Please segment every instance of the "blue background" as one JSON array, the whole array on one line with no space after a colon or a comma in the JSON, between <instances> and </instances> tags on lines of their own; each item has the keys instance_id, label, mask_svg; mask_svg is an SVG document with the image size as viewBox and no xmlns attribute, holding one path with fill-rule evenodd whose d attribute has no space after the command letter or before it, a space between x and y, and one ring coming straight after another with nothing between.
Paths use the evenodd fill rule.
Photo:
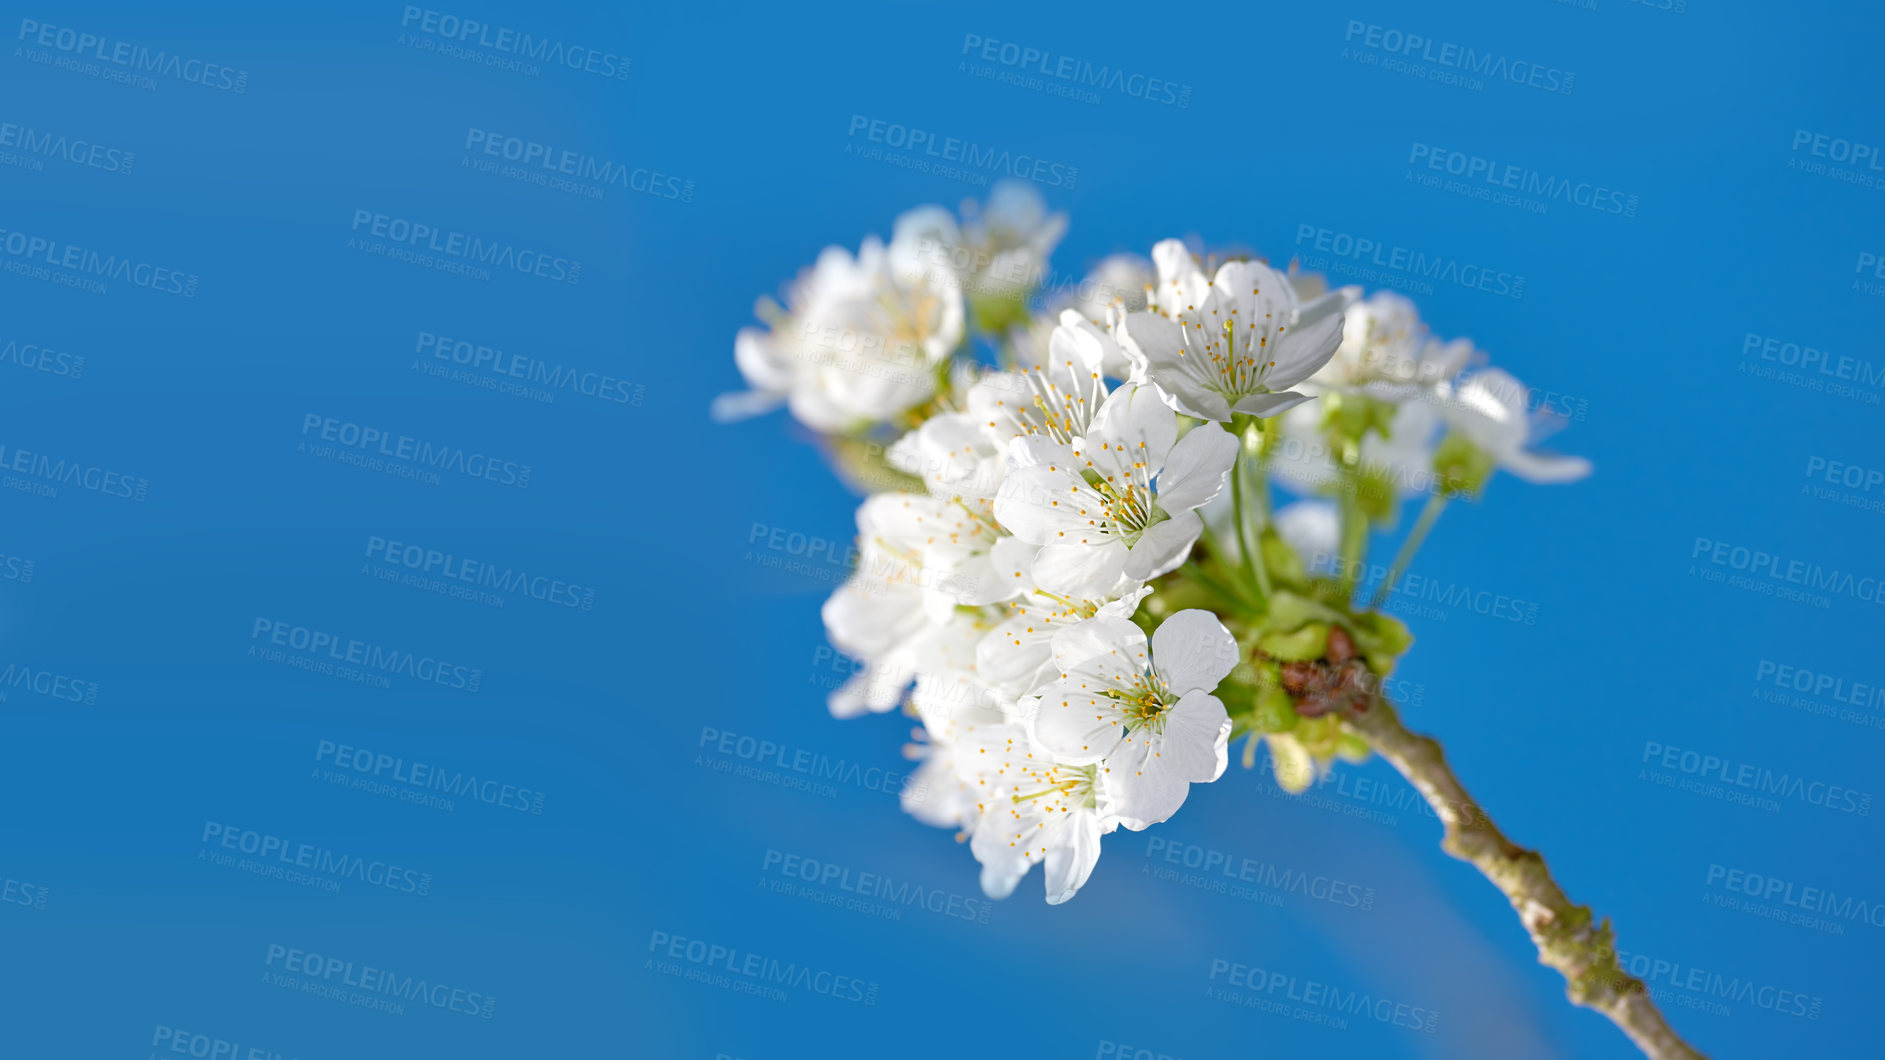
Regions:
<instances>
[{"instance_id":1,"label":"blue background","mask_svg":"<svg viewBox=\"0 0 1885 1060\"><path fill-rule=\"evenodd\" d=\"M1857 921L1835 936L1708 905L1710 864L1885 901L1878 819L1788 801L1774 814L1641 779L1650 740L1872 792L1885 733L1754 699L1759 659L1883 683L1878 604L1838 595L1825 610L1705 582L1690 569L1697 537L1877 576L1884 515L1803 495L1811 456L1882 468L1880 407L1742 373L1750 332L1878 362L1885 302L1851 287L1860 252L1885 253L1885 192L1792 169L1796 129L1878 145L1879 14L1849 5L1413 4L1359 0L1345 8L944 5L663 7L483 4L438 10L631 59L626 78L548 66L529 76L401 41L403 4L337 4L287 17L248 6L46 5L8 10L9 38L26 18L247 71L242 94L158 77L150 90L34 62L19 38L0 57L0 120L136 154L128 174L60 160L0 167L0 227L195 274L194 298L109 281L103 294L0 272L0 339L85 357L81 378L0 361L0 444L147 479L143 502L61 484L54 497L0 490L0 554L34 561L30 580L0 572L0 663L96 684L92 703L0 687L0 877L0 976L9 1054L140 1057L162 1025L295 1057L1096 1056L1112 1041L1180 1058L1280 1055L1526 1057L1634 1055L1607 1020L1569 1005L1496 890L1438 850L1439 829L1381 762L1341 772L1386 794L1323 796L1353 810L1401 798L1393 824L1265 795L1264 776L1235 769L1148 835L1116 834L1078 899L1049 909L1033 876L983 924L908 909L893 921L769 891L775 849L979 900L968 850L900 814L893 792L840 783L831 797L730 774L707 729L902 773L909 718L830 719L819 605L842 570L764 548L765 529L848 542L855 500L785 419L711 425L710 398L739 386L730 348L752 305L833 243L852 246L919 202L955 203L980 188L845 153L856 114L1077 166L1078 182L1042 190L1073 222L1054 264L1075 276L1107 254L1186 234L1288 260L1308 224L1524 275L1522 300L1448 284L1417 299L1439 335L1469 335L1522 380L1588 404L1555 444L1596 462L1591 480L1549 489L1498 478L1481 504L1449 510L1416 569L1538 604L1535 626L1457 610L1423 622L1400 676L1424 690L1407 721L1442 737L1460 774L1514 839L1542 850L1571 896L1615 920L1623 950L1821 998L1817 1021L1729 1002L1726 1014L1664 1002L1677 1028L1714 1056L1877 1055L1881 930ZM528 490L452 474L430 486L298 452L311 413L530 464ZM575 285L502 270L483 282L349 249L363 208L583 262ZM1552 203L1537 215L1408 182L1416 142L1622 189L1640 200L1634 218ZM1354 1018L1341 1030L1211 1000L1211 961L1231 960L1439 1011L1433 1035ZM417 1004L394 1016L276 988L268 947L297 947L497 997L490 1020ZM594 587L592 611L511 595L494 608L362 574L375 535ZM258 617L479 668L476 693L400 677L378 689L251 656ZM475 127L693 181L691 202L611 188L597 201L462 166ZM1183 109L1107 92L1091 105L961 71L966 35L1009 41L1191 86ZM1568 95L1495 80L1474 92L1343 57L1351 19L1576 73ZM211 863L208 821L430 872L426 897L346 881L335 894ZM418 333L445 334L625 381L635 403L561 393L548 405L414 371ZM460 797L449 811L333 786L315 776L323 739L545 793L541 815ZM795 990L785 1004L668 976L650 965L661 932L874 982L874 1006ZM1288 895L1277 908L1156 879L1149 836L1372 887L1371 911Z\"/></svg>"}]
</instances>

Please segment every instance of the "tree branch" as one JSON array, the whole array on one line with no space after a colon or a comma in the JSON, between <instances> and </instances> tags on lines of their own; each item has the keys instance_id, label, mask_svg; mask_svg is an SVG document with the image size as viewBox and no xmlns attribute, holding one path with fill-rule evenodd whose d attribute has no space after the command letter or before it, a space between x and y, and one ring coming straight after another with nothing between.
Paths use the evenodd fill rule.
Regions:
<instances>
[{"instance_id":1,"label":"tree branch","mask_svg":"<svg viewBox=\"0 0 1885 1060\"><path fill-rule=\"evenodd\" d=\"M1573 1003L1595 1009L1611 1019L1651 1060L1704 1060L1704 1055L1687 1044L1668 1024L1642 981L1624 972L1617 962L1612 928L1607 921L1595 922L1590 907L1574 905L1551 877L1541 854L1512 843L1479 807L1450 768L1438 741L1406 729L1387 700L1376 696L1363 710L1347 712L1345 722L1421 791L1445 827L1442 848L1453 857L1471 863L1507 896L1538 949L1540 962L1559 971L1567 980L1567 995Z\"/></svg>"}]
</instances>

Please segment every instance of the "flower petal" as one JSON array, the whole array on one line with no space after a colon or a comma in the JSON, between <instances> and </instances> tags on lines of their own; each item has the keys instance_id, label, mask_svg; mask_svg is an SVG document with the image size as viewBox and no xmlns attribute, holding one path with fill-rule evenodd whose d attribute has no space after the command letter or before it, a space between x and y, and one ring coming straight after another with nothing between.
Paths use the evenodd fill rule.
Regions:
<instances>
[{"instance_id":1,"label":"flower petal","mask_svg":"<svg viewBox=\"0 0 1885 1060\"><path fill-rule=\"evenodd\" d=\"M1329 363L1340 343L1344 322L1344 316L1338 312L1323 316L1318 319L1300 321L1283 336L1275 353L1276 365L1271 371L1267 384L1274 390L1284 390L1308 378Z\"/></svg>"},{"instance_id":2,"label":"flower petal","mask_svg":"<svg viewBox=\"0 0 1885 1060\"><path fill-rule=\"evenodd\" d=\"M1050 463L1013 468L1004 480L993 504L994 514L1004 528L1023 541L1038 545L1065 544L1069 531L1085 531L1090 520L1080 512L1086 507L1081 495L1090 492L1063 454Z\"/></svg>"},{"instance_id":3,"label":"flower petal","mask_svg":"<svg viewBox=\"0 0 1885 1060\"><path fill-rule=\"evenodd\" d=\"M1087 882L1097 862L1100 852L1102 830L1097 815L1089 810L1072 810L1059 825L1055 842L1049 845L1044 860L1045 864L1044 877L1047 904L1056 905L1066 902Z\"/></svg>"},{"instance_id":4,"label":"flower petal","mask_svg":"<svg viewBox=\"0 0 1885 1060\"><path fill-rule=\"evenodd\" d=\"M1124 489L1136 480L1159 475L1177 439L1177 422L1172 410L1164 405L1153 388L1134 384L1125 384L1109 396L1089 427L1082 453L1091 468L1117 488Z\"/></svg>"},{"instance_id":5,"label":"flower petal","mask_svg":"<svg viewBox=\"0 0 1885 1060\"><path fill-rule=\"evenodd\" d=\"M1213 613L1199 609L1186 609L1171 615L1158 626L1151 639L1153 667L1172 692L1182 698L1192 691L1212 692L1237 665L1241 654L1237 642Z\"/></svg>"},{"instance_id":6,"label":"flower petal","mask_svg":"<svg viewBox=\"0 0 1885 1060\"><path fill-rule=\"evenodd\" d=\"M1033 738L1060 761L1078 765L1095 763L1114 753L1125 733L1126 716L1112 700L1088 693L1074 690L1071 682L1061 682L1047 689L1042 695L1032 727Z\"/></svg>"},{"instance_id":7,"label":"flower petal","mask_svg":"<svg viewBox=\"0 0 1885 1060\"><path fill-rule=\"evenodd\" d=\"M1552 484L1576 481L1587 477L1593 470L1591 462L1581 457L1544 453L1522 449L1505 455L1500 461L1501 466L1523 480L1535 484Z\"/></svg>"},{"instance_id":8,"label":"flower petal","mask_svg":"<svg viewBox=\"0 0 1885 1060\"><path fill-rule=\"evenodd\" d=\"M1311 400L1311 395L1293 391L1286 391L1278 393L1256 394L1243 397L1234 405L1234 411L1262 418L1269 418L1280 414L1306 401Z\"/></svg>"},{"instance_id":9,"label":"flower petal","mask_svg":"<svg viewBox=\"0 0 1885 1060\"><path fill-rule=\"evenodd\" d=\"M1037 586L1049 592L1078 598L1096 597L1102 595L1117 583L1131 556L1123 541L1108 539L1095 544L1052 544L1042 547L1033 560L1032 573Z\"/></svg>"},{"instance_id":10,"label":"flower petal","mask_svg":"<svg viewBox=\"0 0 1885 1060\"><path fill-rule=\"evenodd\" d=\"M1147 581L1176 569L1184 563L1202 531L1202 520L1195 510L1187 510L1173 514L1171 518L1147 529L1136 544L1132 546L1123 566L1123 572L1135 581Z\"/></svg>"},{"instance_id":11,"label":"flower petal","mask_svg":"<svg viewBox=\"0 0 1885 1060\"><path fill-rule=\"evenodd\" d=\"M1100 769L1112 797L1112 809L1123 826L1138 831L1169 818L1183 805L1192 782L1208 782L1220 777L1228 763L1227 746L1232 724L1221 702L1209 694L1193 692L1165 711L1163 730L1157 733L1143 726L1128 734Z\"/></svg>"},{"instance_id":12,"label":"flower petal","mask_svg":"<svg viewBox=\"0 0 1885 1060\"><path fill-rule=\"evenodd\" d=\"M1279 787L1290 794L1299 794L1308 789L1315 780L1317 773L1315 760L1301 743L1286 735L1272 734L1265 737L1272 763L1274 774Z\"/></svg>"},{"instance_id":13,"label":"flower petal","mask_svg":"<svg viewBox=\"0 0 1885 1060\"><path fill-rule=\"evenodd\" d=\"M1216 423L1205 423L1188 432L1173 448L1157 482L1157 505L1170 513L1198 508L1215 498L1225 484L1226 474L1235 462L1238 449L1237 439Z\"/></svg>"},{"instance_id":14,"label":"flower petal","mask_svg":"<svg viewBox=\"0 0 1885 1060\"><path fill-rule=\"evenodd\" d=\"M1117 674L1137 675L1149 664L1149 647L1146 636L1136 624L1125 618L1102 616L1069 627L1056 634L1053 643L1053 658L1063 673L1105 675L1099 679L1112 683Z\"/></svg>"}]
</instances>

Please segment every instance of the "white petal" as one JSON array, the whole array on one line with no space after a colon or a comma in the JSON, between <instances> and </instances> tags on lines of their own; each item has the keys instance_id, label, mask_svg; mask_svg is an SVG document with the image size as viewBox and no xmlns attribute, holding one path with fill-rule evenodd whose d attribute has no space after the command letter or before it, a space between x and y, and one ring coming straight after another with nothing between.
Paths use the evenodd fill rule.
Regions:
<instances>
[{"instance_id":1,"label":"white petal","mask_svg":"<svg viewBox=\"0 0 1885 1060\"><path fill-rule=\"evenodd\" d=\"M995 575L1005 584L1013 586L1016 592L1024 593L1034 588L1030 572L1032 562L1038 547L1015 537L1009 536L998 539L991 550L990 563Z\"/></svg>"},{"instance_id":2,"label":"white petal","mask_svg":"<svg viewBox=\"0 0 1885 1060\"><path fill-rule=\"evenodd\" d=\"M1526 408L1527 392L1523 384L1501 369L1488 368L1473 375L1460 385L1444 408L1447 422L1480 447L1500 459L1523 448L1529 432L1529 422Z\"/></svg>"},{"instance_id":3,"label":"white petal","mask_svg":"<svg viewBox=\"0 0 1885 1060\"><path fill-rule=\"evenodd\" d=\"M1123 541L1109 539L1096 544L1052 544L1042 547L1033 560L1032 573L1036 584L1042 589L1059 595L1086 598L1102 595L1118 582L1131 557Z\"/></svg>"},{"instance_id":4,"label":"white petal","mask_svg":"<svg viewBox=\"0 0 1885 1060\"><path fill-rule=\"evenodd\" d=\"M1055 842L1047 848L1044 873L1047 905L1058 905L1070 899L1089 879L1100 853L1102 830L1097 816L1089 810L1072 810L1067 819L1060 822Z\"/></svg>"},{"instance_id":5,"label":"white petal","mask_svg":"<svg viewBox=\"0 0 1885 1060\"><path fill-rule=\"evenodd\" d=\"M1034 615L1018 615L1004 621L984 636L977 646L975 670L985 680L1012 695L1025 696L1035 691L1039 683L1057 676L1058 672L1049 669L1052 662L1051 643L1055 628Z\"/></svg>"},{"instance_id":6,"label":"white petal","mask_svg":"<svg viewBox=\"0 0 1885 1060\"><path fill-rule=\"evenodd\" d=\"M1113 339L1074 309L1063 310L1049 341L1048 374L1058 382L1072 382L1083 392L1089 386L1092 377L1110 357L1117 358L1119 354Z\"/></svg>"},{"instance_id":7,"label":"white petal","mask_svg":"<svg viewBox=\"0 0 1885 1060\"><path fill-rule=\"evenodd\" d=\"M730 423L764 414L779 406L785 399L784 394L760 391L743 391L724 394L715 397L710 407L710 416L717 423Z\"/></svg>"},{"instance_id":8,"label":"white petal","mask_svg":"<svg viewBox=\"0 0 1885 1060\"><path fill-rule=\"evenodd\" d=\"M1166 711L1164 731L1154 734L1143 728L1128 735L1101 768L1112 797L1112 808L1123 826L1138 831L1170 818L1184 803L1192 782L1209 782L1220 776L1228 764L1227 745L1232 724L1220 701L1209 695L1194 692Z\"/></svg>"},{"instance_id":9,"label":"white petal","mask_svg":"<svg viewBox=\"0 0 1885 1060\"><path fill-rule=\"evenodd\" d=\"M1216 497L1225 484L1226 474L1235 462L1239 446L1237 439L1216 423L1204 423L1189 432L1173 447L1157 484L1157 505L1171 514L1200 507Z\"/></svg>"},{"instance_id":10,"label":"white petal","mask_svg":"<svg viewBox=\"0 0 1885 1060\"><path fill-rule=\"evenodd\" d=\"M1173 614L1160 624L1150 640L1154 670L1174 694L1182 697L1193 691L1212 692L1237 665L1241 654L1236 641L1213 613L1199 609L1186 609Z\"/></svg>"},{"instance_id":11,"label":"white petal","mask_svg":"<svg viewBox=\"0 0 1885 1060\"><path fill-rule=\"evenodd\" d=\"M1273 523L1279 536L1297 552L1307 566L1316 566L1315 558L1335 556L1339 547L1339 519L1335 504L1325 501L1306 500L1296 502L1279 509L1275 514Z\"/></svg>"},{"instance_id":12,"label":"white petal","mask_svg":"<svg viewBox=\"0 0 1885 1060\"><path fill-rule=\"evenodd\" d=\"M1152 365L1175 368L1182 364L1185 351L1182 328L1177 323L1158 313L1144 311L1128 314L1125 324L1127 334Z\"/></svg>"},{"instance_id":13,"label":"white petal","mask_svg":"<svg viewBox=\"0 0 1885 1060\"><path fill-rule=\"evenodd\" d=\"M1101 616L1072 626L1056 634L1053 644L1054 660L1063 672L1139 673L1149 664L1149 648L1145 633L1129 619Z\"/></svg>"},{"instance_id":14,"label":"white petal","mask_svg":"<svg viewBox=\"0 0 1885 1060\"><path fill-rule=\"evenodd\" d=\"M1070 533L1075 544L1083 540L1089 517L1081 513L1090 507L1085 496L1090 492L1073 467L1057 457L1054 463L1012 468L1002 485L993 504L994 513L1004 529L1025 541L1037 545L1055 545L1068 543Z\"/></svg>"},{"instance_id":15,"label":"white petal","mask_svg":"<svg viewBox=\"0 0 1885 1060\"><path fill-rule=\"evenodd\" d=\"M974 806L969 786L957 776L954 766L952 749L937 745L930 745L929 753L917 770L907 778L899 797L902 810L918 820L934 827L956 828L972 827Z\"/></svg>"},{"instance_id":16,"label":"white petal","mask_svg":"<svg viewBox=\"0 0 1885 1060\"><path fill-rule=\"evenodd\" d=\"M899 705L903 697L903 692L914 676L912 671L900 665L872 662L854 674L828 697L828 709L835 718L844 719L858 716L866 712L883 713Z\"/></svg>"},{"instance_id":17,"label":"white petal","mask_svg":"<svg viewBox=\"0 0 1885 1060\"><path fill-rule=\"evenodd\" d=\"M1111 393L1088 429L1082 454L1097 473L1117 487L1124 488L1141 476L1156 476L1163 468L1177 438L1176 418L1151 387L1128 384Z\"/></svg>"},{"instance_id":18,"label":"white petal","mask_svg":"<svg viewBox=\"0 0 1885 1060\"><path fill-rule=\"evenodd\" d=\"M1273 417L1289 410L1306 401L1311 400L1311 395L1293 391L1285 392L1249 395L1239 399L1233 411L1263 418Z\"/></svg>"},{"instance_id":19,"label":"white petal","mask_svg":"<svg viewBox=\"0 0 1885 1060\"><path fill-rule=\"evenodd\" d=\"M1581 457L1542 453L1534 451L1519 450L1507 454L1500 460L1500 465L1523 480L1536 484L1552 484L1576 481L1587 477L1593 470L1591 462Z\"/></svg>"},{"instance_id":20,"label":"white petal","mask_svg":"<svg viewBox=\"0 0 1885 1060\"><path fill-rule=\"evenodd\" d=\"M1015 871L1015 865L1008 863L985 863L980 874L980 886L987 897L998 900L1009 897L1025 874L1026 866L1022 865L1019 871Z\"/></svg>"},{"instance_id":21,"label":"white petal","mask_svg":"<svg viewBox=\"0 0 1885 1060\"><path fill-rule=\"evenodd\" d=\"M1340 343L1344 320L1342 313L1332 313L1319 319L1301 321L1284 336L1275 353L1276 363L1267 382L1272 389L1284 390L1310 377L1329 362Z\"/></svg>"},{"instance_id":22,"label":"white petal","mask_svg":"<svg viewBox=\"0 0 1885 1060\"><path fill-rule=\"evenodd\" d=\"M1035 740L1059 760L1078 765L1097 762L1115 752L1125 732L1126 716L1112 700L1075 690L1072 682L1059 682L1047 689L1041 697L1031 730Z\"/></svg>"},{"instance_id":23,"label":"white petal","mask_svg":"<svg viewBox=\"0 0 1885 1060\"><path fill-rule=\"evenodd\" d=\"M1171 518L1146 530L1132 547L1123 566L1123 573L1134 580L1147 581L1176 569L1185 562L1202 531L1202 520L1195 510L1174 513Z\"/></svg>"},{"instance_id":24,"label":"white petal","mask_svg":"<svg viewBox=\"0 0 1885 1060\"><path fill-rule=\"evenodd\" d=\"M1265 738L1272 761L1273 770L1278 786L1291 794L1299 794L1308 789L1315 779L1318 770L1314 759L1300 742L1286 735L1272 734Z\"/></svg>"}]
</instances>

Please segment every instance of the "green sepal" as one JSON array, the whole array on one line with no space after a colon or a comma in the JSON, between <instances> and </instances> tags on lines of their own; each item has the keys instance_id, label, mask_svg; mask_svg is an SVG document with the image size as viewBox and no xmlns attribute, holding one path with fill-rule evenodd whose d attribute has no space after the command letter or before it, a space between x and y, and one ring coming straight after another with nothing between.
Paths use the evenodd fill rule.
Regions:
<instances>
[{"instance_id":1,"label":"green sepal","mask_svg":"<svg viewBox=\"0 0 1885 1060\"><path fill-rule=\"evenodd\" d=\"M1329 625L1319 622L1310 622L1290 633L1272 632L1261 635L1258 639L1258 648L1268 656L1284 661L1310 661L1322 658L1326 652L1329 630Z\"/></svg>"},{"instance_id":2,"label":"green sepal","mask_svg":"<svg viewBox=\"0 0 1885 1060\"><path fill-rule=\"evenodd\" d=\"M1294 709L1294 701L1288 693L1279 687L1270 687L1262 690L1256 697L1252 726L1258 731L1267 733L1286 732L1296 727L1302 720Z\"/></svg>"},{"instance_id":3,"label":"green sepal","mask_svg":"<svg viewBox=\"0 0 1885 1060\"><path fill-rule=\"evenodd\" d=\"M1260 536L1259 544L1262 560L1265 564L1273 584L1279 582L1295 585L1300 585L1307 581L1307 572L1297 552L1271 529L1266 527Z\"/></svg>"},{"instance_id":4,"label":"green sepal","mask_svg":"<svg viewBox=\"0 0 1885 1060\"><path fill-rule=\"evenodd\" d=\"M1481 491L1495 466L1492 456L1459 433L1455 432L1447 435L1435 450L1433 467L1442 488L1450 494L1474 497Z\"/></svg>"}]
</instances>

